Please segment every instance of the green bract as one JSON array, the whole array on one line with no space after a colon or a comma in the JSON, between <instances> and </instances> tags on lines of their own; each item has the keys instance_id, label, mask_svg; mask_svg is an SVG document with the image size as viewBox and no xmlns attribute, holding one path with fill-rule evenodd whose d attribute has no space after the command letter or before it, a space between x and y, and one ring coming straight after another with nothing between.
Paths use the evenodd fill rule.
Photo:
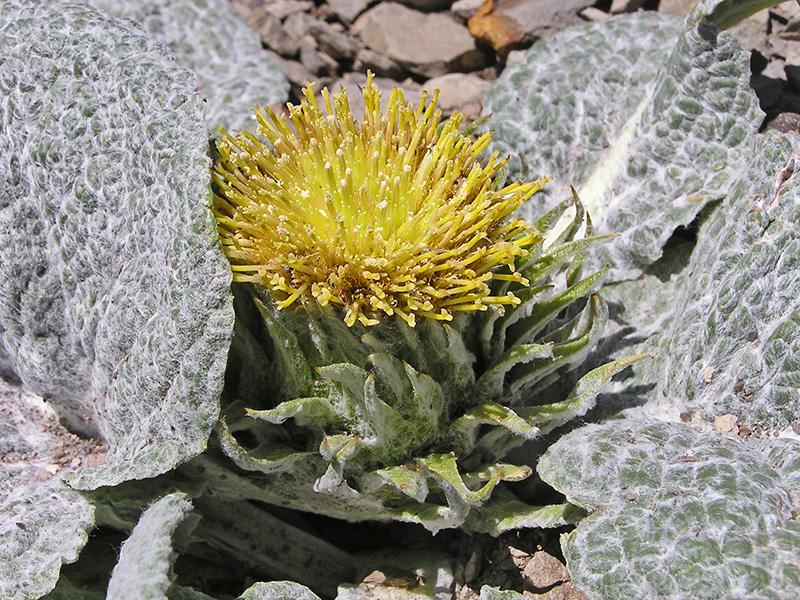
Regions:
<instances>
[{"instance_id":1,"label":"green bract","mask_svg":"<svg viewBox=\"0 0 800 600\"><path fill-rule=\"evenodd\" d=\"M218 430L221 449L241 468L253 472L263 500L350 520L388 518L422 523L431 530L462 525L495 533L514 527L564 524L570 517L557 507L527 507L503 491L497 503L487 502L500 481L518 481L530 476L530 468L500 462L515 445L540 437L590 409L598 392L611 376L640 357L623 359L586 373L567 397L552 396L547 385L579 365L601 335L609 312L600 295L591 294L603 272L580 276L583 258L603 237L593 235L580 204L569 200L550 211L533 225L547 238L568 209L573 208L572 220L547 246L539 241L523 264L516 265L530 286L503 281L492 294L503 294L512 287L523 303L502 315L495 311L461 316L449 324L421 318L413 328L394 318L373 327L346 327L337 311L308 302L302 308L278 310L268 293L253 285L236 285L237 323L228 371L225 413ZM585 305L569 319L556 320L560 313L588 295Z\"/></svg>"}]
</instances>

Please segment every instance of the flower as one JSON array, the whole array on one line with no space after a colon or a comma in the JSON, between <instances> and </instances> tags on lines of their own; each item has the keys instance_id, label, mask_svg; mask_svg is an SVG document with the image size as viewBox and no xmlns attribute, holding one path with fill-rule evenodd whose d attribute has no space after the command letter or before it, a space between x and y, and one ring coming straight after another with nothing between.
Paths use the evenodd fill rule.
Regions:
<instances>
[{"instance_id":1,"label":"flower","mask_svg":"<svg viewBox=\"0 0 800 600\"><path fill-rule=\"evenodd\" d=\"M496 182L505 164L495 152L485 162L479 159L491 140L491 132L475 138L458 131L465 118L458 113L442 123L435 92L430 103L425 92L417 106L407 102L400 87L392 90L385 112L381 110L380 94L370 73L363 91L365 114L360 123L354 119L344 88L331 97L327 89L322 89L323 111L309 84L299 106L288 104L288 119L269 108L255 110L260 137L246 131L234 136L223 131L213 177L218 191L213 205L223 248L232 265L234 281L255 283L270 289L281 309L300 301L343 307L345 324L376 325L383 316L397 315L413 327L417 317L451 321L454 312L497 309L520 303L512 291L494 296L488 282L495 280L529 283L514 267L517 257L527 255L526 248L542 240L539 232L524 221L509 216L544 185L546 178L526 183L515 182L500 189Z\"/></svg>"}]
</instances>

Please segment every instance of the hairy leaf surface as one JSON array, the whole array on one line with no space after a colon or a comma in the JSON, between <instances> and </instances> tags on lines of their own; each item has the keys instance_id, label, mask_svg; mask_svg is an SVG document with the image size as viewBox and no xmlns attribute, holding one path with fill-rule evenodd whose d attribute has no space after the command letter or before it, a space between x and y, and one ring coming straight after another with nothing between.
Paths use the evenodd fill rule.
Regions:
<instances>
[{"instance_id":1,"label":"hairy leaf surface","mask_svg":"<svg viewBox=\"0 0 800 600\"><path fill-rule=\"evenodd\" d=\"M0 20L0 45L5 49L0 68L0 208L0 242L5 258L0 264L0 370L16 372L26 387L50 399L74 429L103 437L109 447L109 465L74 478L74 485L90 487L161 474L202 450L218 414L218 401L233 321L229 267L220 253L214 224L208 208L209 184L206 126L194 76L133 23L110 17L91 7L13 0L4 4Z\"/></svg>"},{"instance_id":2,"label":"hairy leaf surface","mask_svg":"<svg viewBox=\"0 0 800 600\"><path fill-rule=\"evenodd\" d=\"M620 597L701 598L742 597L791 598L800 584L800 567L796 559L800 552L800 524L794 516L791 488L785 486L766 449L752 446L735 437L698 433L686 425L647 420L627 420L583 427L563 437L544 454L537 465L540 476L576 504L594 512L562 539L562 546L574 583L594 598ZM800 442L790 441L794 457L800 449Z\"/></svg>"},{"instance_id":3,"label":"hairy leaf surface","mask_svg":"<svg viewBox=\"0 0 800 600\"><path fill-rule=\"evenodd\" d=\"M232 8L227 0L87 0L93 5L119 17L130 18L141 24L148 33L168 46L184 66L197 74L200 93L206 100L206 117L213 134L220 125L233 130L245 129L251 121L252 108L257 105L279 105L288 99L289 84L273 54L263 49L258 35Z\"/></svg>"}]
</instances>

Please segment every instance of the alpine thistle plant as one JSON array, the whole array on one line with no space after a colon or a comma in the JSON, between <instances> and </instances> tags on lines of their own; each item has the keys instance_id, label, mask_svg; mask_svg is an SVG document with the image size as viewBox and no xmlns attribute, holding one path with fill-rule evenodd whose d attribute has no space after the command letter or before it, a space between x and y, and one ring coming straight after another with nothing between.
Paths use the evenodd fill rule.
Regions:
<instances>
[{"instance_id":1,"label":"alpine thistle plant","mask_svg":"<svg viewBox=\"0 0 800 600\"><path fill-rule=\"evenodd\" d=\"M496 533L513 527L559 525L574 517L572 505L530 507L498 484L528 478L530 467L500 462L514 446L543 435L589 409L605 381L635 358L605 365L584 375L564 399L556 396L566 373L579 366L600 336L609 311L601 298L592 292L603 272L581 277L581 265L587 252L599 241L577 198L569 198L531 224L512 216L546 181L498 183L504 163L496 154L483 158L492 133L473 137L463 131L460 113L443 122L435 100L408 104L399 88L392 91L385 111L370 74L363 92L365 115L358 123L352 116L346 94L322 92L322 107L308 85L300 106L288 105L288 117L257 109L258 133L222 134L214 169L216 217L224 251L234 269L237 327L226 380L226 412L217 433L221 448L239 467L255 473L247 485L254 498L346 519L394 519L421 523L431 529L459 526Z\"/></svg>"}]
</instances>

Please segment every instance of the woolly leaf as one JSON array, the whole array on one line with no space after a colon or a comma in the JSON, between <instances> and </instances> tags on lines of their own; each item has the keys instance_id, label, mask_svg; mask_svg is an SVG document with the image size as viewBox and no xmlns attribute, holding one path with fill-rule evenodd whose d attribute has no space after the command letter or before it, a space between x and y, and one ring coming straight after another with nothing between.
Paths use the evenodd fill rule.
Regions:
<instances>
[{"instance_id":1,"label":"woolly leaf","mask_svg":"<svg viewBox=\"0 0 800 600\"><path fill-rule=\"evenodd\" d=\"M795 224L800 218L800 185L798 155L800 144L795 137L774 134L762 136L752 150L749 169L739 174L739 181L729 196L715 208L701 226L694 250L684 245L671 250L639 280L607 286L603 292L614 308L611 328L593 360L601 362L633 352L654 351L654 358L634 367L634 376L618 386L625 395L619 404L632 415L650 415L677 421L680 413L692 412L709 422L719 415L733 414L741 424L782 430L794 422L800 412L800 336L798 328L800 321L800 271L797 266L800 236Z\"/></svg>"},{"instance_id":2,"label":"woolly leaf","mask_svg":"<svg viewBox=\"0 0 800 600\"><path fill-rule=\"evenodd\" d=\"M574 503L595 512L580 523L575 531L562 538L562 546L574 583L593 597L645 597L684 598L688 589L696 597L746 597L789 598L800 583L800 567L796 559L800 550L800 524L794 517L790 492L770 465L769 457L737 438L698 433L686 425L647 420L628 420L588 426L565 435L539 459L538 475Z\"/></svg>"},{"instance_id":3,"label":"woolly leaf","mask_svg":"<svg viewBox=\"0 0 800 600\"><path fill-rule=\"evenodd\" d=\"M194 77L174 61L164 48L131 23L106 16L90 6L10 0L0 15L0 44L5 50L0 68L0 110L2 114L0 170L0 243L6 258L0 264L0 356L6 356L0 369L16 372L26 387L49 398L74 429L100 435L109 445L109 465L73 478L74 486L91 487L158 475L203 450L218 413L218 401L233 319L229 269L218 249L215 228L208 207L207 132Z\"/></svg>"},{"instance_id":4,"label":"woolly leaf","mask_svg":"<svg viewBox=\"0 0 800 600\"><path fill-rule=\"evenodd\" d=\"M89 3L116 16L135 20L154 37L169 47L184 66L198 75L200 92L206 100L206 117L213 134L220 125L237 131L253 122L250 116L253 106L282 104L288 97L289 85L274 55L262 49L259 35L238 16L227 0L88 0Z\"/></svg>"},{"instance_id":5,"label":"woolly leaf","mask_svg":"<svg viewBox=\"0 0 800 600\"><path fill-rule=\"evenodd\" d=\"M532 506L517 499L509 493L495 493L493 502L489 505L478 508L470 514L467 521L469 530L487 533L496 536L510 530L529 528L549 528L560 527L578 522L587 515L585 511L569 503L543 506Z\"/></svg>"},{"instance_id":6,"label":"woolly leaf","mask_svg":"<svg viewBox=\"0 0 800 600\"><path fill-rule=\"evenodd\" d=\"M563 187L552 187L556 199L567 195L566 185L575 185L598 230L621 234L605 251L615 279L633 276L660 257L665 242L677 227L690 223L705 205L728 194L738 173L746 168L750 159L749 142L764 116L749 85L749 57L732 36L700 21L717 2L702 3L684 29L677 18L650 13L642 13L569 29L532 46L524 63L507 68L490 91L486 105L490 126L496 131L495 148L513 157L512 174L544 171Z\"/></svg>"},{"instance_id":7,"label":"woolly leaf","mask_svg":"<svg viewBox=\"0 0 800 600\"><path fill-rule=\"evenodd\" d=\"M144 512L128 538L121 548L119 562L114 568L108 587L107 600L166 600L168 591L172 583L171 576L172 564L174 557L172 538L176 530L192 508L191 502L186 494L176 493L164 497L157 501Z\"/></svg>"},{"instance_id":8,"label":"woolly leaf","mask_svg":"<svg viewBox=\"0 0 800 600\"><path fill-rule=\"evenodd\" d=\"M682 410L700 410L710 418L722 414L734 414L744 423L772 428L785 428L797 419L800 409L800 235L796 224L800 218L800 162L796 159L800 144L795 137L769 136L757 145L749 159L751 165L733 194L717 207L700 229L697 243L688 266L670 292L675 308L671 321L658 341L657 383L660 400L685 401Z\"/></svg>"},{"instance_id":9,"label":"woolly leaf","mask_svg":"<svg viewBox=\"0 0 800 600\"><path fill-rule=\"evenodd\" d=\"M306 587L294 582L284 581L274 581L265 583L257 583L248 588L239 598L239 600L319 600L319 597Z\"/></svg>"}]
</instances>

